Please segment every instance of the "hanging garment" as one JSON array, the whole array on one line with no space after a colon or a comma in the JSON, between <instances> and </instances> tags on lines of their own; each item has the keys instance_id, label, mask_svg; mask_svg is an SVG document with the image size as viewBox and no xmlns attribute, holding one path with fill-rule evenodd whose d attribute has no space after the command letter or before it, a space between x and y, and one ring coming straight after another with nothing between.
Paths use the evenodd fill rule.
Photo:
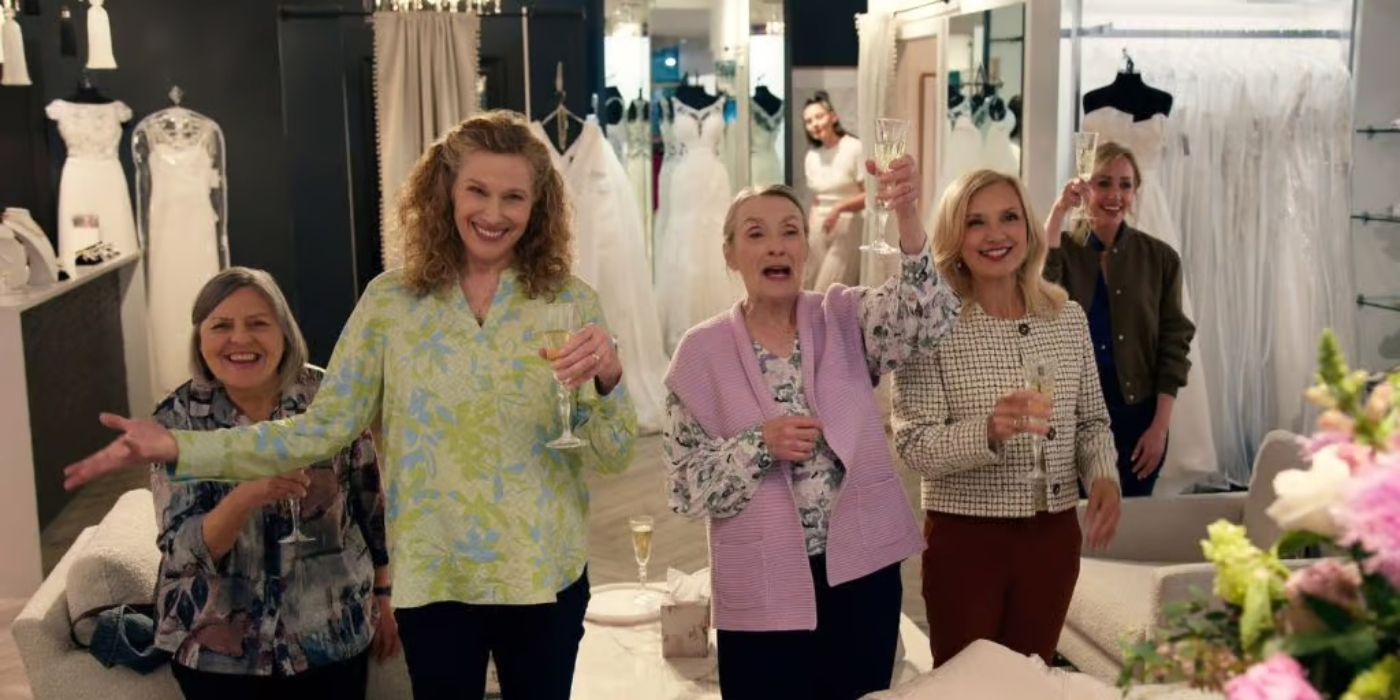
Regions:
<instances>
[{"instance_id":1,"label":"hanging garment","mask_svg":"<svg viewBox=\"0 0 1400 700\"><path fill-rule=\"evenodd\" d=\"M741 279L729 270L723 256L723 221L732 198L729 174L719 156L724 137L723 98L698 111L673 98L674 116L672 126L676 143L685 150L677 157L662 197L666 200L666 229L661 242L661 265L658 270L657 283L667 350L671 352L688 328L727 309L744 294Z\"/></svg>"},{"instance_id":2,"label":"hanging garment","mask_svg":"<svg viewBox=\"0 0 1400 700\"><path fill-rule=\"evenodd\" d=\"M627 137L627 157L624 163L643 221L642 229L649 268L648 276L654 267L653 255L652 218L653 213L651 192L652 162L652 147L649 121L641 118L626 123Z\"/></svg>"},{"instance_id":3,"label":"hanging garment","mask_svg":"<svg viewBox=\"0 0 1400 700\"><path fill-rule=\"evenodd\" d=\"M781 143L779 137L782 132L783 111L770 115L755 104L752 109L753 119L750 148L752 175L751 180L754 187L785 183L785 176L780 155Z\"/></svg>"},{"instance_id":4,"label":"hanging garment","mask_svg":"<svg viewBox=\"0 0 1400 700\"><path fill-rule=\"evenodd\" d=\"M685 149L675 141L673 121L662 116L660 120L660 133L663 144L662 162L656 178L655 197L656 204L652 230L653 250L653 280L659 280L664 272L662 251L666 250L665 237L668 229L667 224L669 217L669 205L668 198L671 191L670 181L676 162Z\"/></svg>"},{"instance_id":5,"label":"hanging garment","mask_svg":"<svg viewBox=\"0 0 1400 700\"><path fill-rule=\"evenodd\" d=\"M980 167L990 169L1000 173L1016 176L1020 175L1019 159L1010 137L1015 127L1015 116L1008 110L1004 118L998 121L989 120L983 124L980 161Z\"/></svg>"},{"instance_id":6,"label":"hanging garment","mask_svg":"<svg viewBox=\"0 0 1400 700\"><path fill-rule=\"evenodd\" d=\"M91 6L87 14L88 52L88 60L86 65L87 69L114 69L118 67L114 58L112 37L110 27L110 21L107 11L103 8L104 0L90 0Z\"/></svg>"},{"instance_id":7,"label":"hanging garment","mask_svg":"<svg viewBox=\"0 0 1400 700\"><path fill-rule=\"evenodd\" d=\"M809 150L804 161L805 184L815 193L815 202L811 210L808 227L809 253L804 276L806 288L821 292L836 283L854 286L859 282L861 259L859 248L865 220L861 212L842 213L830 232L824 231L824 223L836 205L861 193L865 176L862 143L853 136L844 135L833 148L816 147Z\"/></svg>"},{"instance_id":8,"label":"hanging garment","mask_svg":"<svg viewBox=\"0 0 1400 700\"><path fill-rule=\"evenodd\" d=\"M156 380L161 391L172 391L190 378L188 347L191 309L200 288L221 269L217 216L211 200L211 191L219 186L221 177L213 165L211 142L217 136L211 128L167 139L152 138L150 155L151 191L149 213L147 272L150 328Z\"/></svg>"},{"instance_id":9,"label":"hanging garment","mask_svg":"<svg viewBox=\"0 0 1400 700\"><path fill-rule=\"evenodd\" d=\"M947 135L946 142L942 147L944 152L940 181L938 188L940 194L959 177L966 173L982 167L982 135L967 112L960 112L954 118Z\"/></svg>"},{"instance_id":10,"label":"hanging garment","mask_svg":"<svg viewBox=\"0 0 1400 700\"><path fill-rule=\"evenodd\" d=\"M46 115L56 123L67 148L67 158L62 172L59 196L59 263L61 268L73 275L77 252L98 243L107 243L120 254L137 253L139 248L127 182L117 155L117 147L122 135L122 124L132 118L132 110L122 102L99 104L73 103L56 99L46 107ZM82 222L93 216L97 219L96 229L75 224L75 218Z\"/></svg>"},{"instance_id":11,"label":"hanging garment","mask_svg":"<svg viewBox=\"0 0 1400 700\"><path fill-rule=\"evenodd\" d=\"M1134 122L1132 115L1107 106L1085 114L1082 130L1099 133L1099 142L1114 141L1132 150L1142 172L1142 183L1137 194L1131 225L1165 242L1180 254L1182 250L1182 238L1169 209L1162 185L1160 167L1167 117L1159 114L1145 121ZM1189 353L1191 364L1187 385L1179 391L1173 411L1168 448L1161 479L1180 480L1191 474L1210 474L1219 470L1212 430L1210 403L1207 392L1205 359L1199 350L1199 342L1193 339ZM1189 287L1183 278L1182 309L1188 318L1195 319Z\"/></svg>"},{"instance_id":12,"label":"hanging garment","mask_svg":"<svg viewBox=\"0 0 1400 700\"><path fill-rule=\"evenodd\" d=\"M644 431L655 432L663 427L666 392L663 380L669 362L662 346L661 328L644 245L645 232L633 185L595 119L590 116L577 140L562 155L550 145L555 164L566 184L574 216L576 274L596 290L611 332L617 334L620 357L624 368L623 381L637 410L639 424ZM537 136L549 144L542 126L537 122L530 125Z\"/></svg>"},{"instance_id":13,"label":"hanging garment","mask_svg":"<svg viewBox=\"0 0 1400 700\"><path fill-rule=\"evenodd\" d=\"M27 67L27 61L23 46L23 38L20 25L13 13L0 10L0 16L4 16L5 20L0 28L0 55L3 55L3 69L0 73L0 85L9 86L27 86L32 84Z\"/></svg>"}]
</instances>

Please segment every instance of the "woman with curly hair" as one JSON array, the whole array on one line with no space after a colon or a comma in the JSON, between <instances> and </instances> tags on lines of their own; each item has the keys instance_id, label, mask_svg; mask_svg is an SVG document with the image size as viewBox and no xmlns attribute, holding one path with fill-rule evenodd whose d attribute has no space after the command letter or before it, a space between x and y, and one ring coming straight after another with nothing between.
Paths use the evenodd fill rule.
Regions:
<instances>
[{"instance_id":1,"label":"woman with curly hair","mask_svg":"<svg viewBox=\"0 0 1400 700\"><path fill-rule=\"evenodd\" d=\"M108 447L68 469L66 486L72 488L113 470L154 462L175 464L175 478L256 479L297 469L337 452L380 418L394 608L416 699L483 695L487 657L494 657L506 697L568 698L588 597L586 563L588 494L583 471L619 472L629 463L636 426L635 413L620 383L622 368L593 291L570 274L568 206L545 144L533 137L520 115L492 111L465 120L432 145L418 161L401 195L399 214L406 247L404 269L388 271L370 283L340 337L317 397L301 416L212 432L169 431L157 424L104 414L101 422L125 433ZM571 427L588 445L567 451L544 445L558 432L554 377L579 393ZM555 303L574 303L582 327L546 362L544 344L547 314Z\"/></svg>"}]
</instances>

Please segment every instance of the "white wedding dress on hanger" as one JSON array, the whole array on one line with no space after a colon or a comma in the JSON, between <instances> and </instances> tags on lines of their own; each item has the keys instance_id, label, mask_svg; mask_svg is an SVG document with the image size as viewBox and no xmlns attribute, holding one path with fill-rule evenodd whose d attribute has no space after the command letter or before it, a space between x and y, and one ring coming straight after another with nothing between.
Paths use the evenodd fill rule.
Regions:
<instances>
[{"instance_id":1,"label":"white wedding dress on hanger","mask_svg":"<svg viewBox=\"0 0 1400 700\"><path fill-rule=\"evenodd\" d=\"M661 240L661 264L658 269L657 284L663 320L663 330L667 348L671 351L690 327L731 307L744 294L741 280L729 270L723 256L723 222L732 197L729 175L719 156L724 137L724 98L698 111L674 99L673 138L682 150L668 178L662 178L669 188L661 193L666 202L666 230Z\"/></svg>"},{"instance_id":2,"label":"white wedding dress on hanger","mask_svg":"<svg viewBox=\"0 0 1400 700\"><path fill-rule=\"evenodd\" d=\"M755 104L752 108L752 122L750 151L752 172L752 186L759 187L785 183L785 177L780 156L780 144L779 137L783 132L783 111L771 115Z\"/></svg>"},{"instance_id":3,"label":"white wedding dress on hanger","mask_svg":"<svg viewBox=\"0 0 1400 700\"><path fill-rule=\"evenodd\" d=\"M1135 121L1132 115L1110 107L1103 107L1084 115L1082 130L1099 133L1099 144L1112 140L1130 149L1134 154L1142 171L1142 183L1138 192L1130 224L1168 244L1181 255L1182 251L1182 236L1172 216L1161 180L1161 164L1167 126L1167 115L1158 114L1144 121ZM1216 473L1219 468L1214 442L1204 360L1197 341L1193 339L1189 352L1191 364L1187 385L1179 390L1172 415L1166 460L1162 468L1162 481L1185 486L1197 475ZM1182 311L1198 325L1183 268Z\"/></svg>"},{"instance_id":4,"label":"white wedding dress on hanger","mask_svg":"<svg viewBox=\"0 0 1400 700\"><path fill-rule=\"evenodd\" d=\"M191 310L200 288L222 268L218 219L211 197L212 190L221 186L221 175L214 167L213 154L218 135L210 123L205 122L188 133L166 134L158 129L149 129L151 190L147 271L150 327L156 380L161 391L172 391L190 378L189 357L187 346L191 323Z\"/></svg>"},{"instance_id":5,"label":"white wedding dress on hanger","mask_svg":"<svg viewBox=\"0 0 1400 700\"><path fill-rule=\"evenodd\" d=\"M97 104L70 102L56 99L46 107L46 115L55 122L68 150L60 181L58 235L58 258L60 267L72 275L75 270L75 257L79 251L99 242L109 244L122 254L136 253L140 250L126 177L117 156L117 148L122 136L122 124L133 117L131 109L120 101ZM74 217L96 216L101 240L92 240L89 227L75 226Z\"/></svg>"},{"instance_id":6,"label":"white wedding dress on hanger","mask_svg":"<svg viewBox=\"0 0 1400 700\"><path fill-rule=\"evenodd\" d=\"M574 273L597 291L610 332L618 337L619 353L624 368L623 381L637 410L639 424L646 433L661 430L664 416L666 392L663 381L669 361L662 347L661 330L645 247L645 231L633 184L595 118L590 115L576 141L562 154L550 145L554 163L565 182L573 210L576 263ZM530 127L545 143L551 143L537 122Z\"/></svg>"}]
</instances>

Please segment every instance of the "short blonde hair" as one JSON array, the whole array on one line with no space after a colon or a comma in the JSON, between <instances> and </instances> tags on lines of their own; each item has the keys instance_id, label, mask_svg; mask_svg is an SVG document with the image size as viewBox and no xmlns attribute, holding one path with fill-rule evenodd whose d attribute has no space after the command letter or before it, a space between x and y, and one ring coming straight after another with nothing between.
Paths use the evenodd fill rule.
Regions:
<instances>
[{"instance_id":1,"label":"short blonde hair","mask_svg":"<svg viewBox=\"0 0 1400 700\"><path fill-rule=\"evenodd\" d=\"M796 192L793 188L784 184L774 184L762 187L746 187L736 194L729 207L723 223L723 238L725 245L732 245L735 237L738 223L737 218L737 212L742 205L754 199L765 197L775 197L784 199L792 203L798 210L804 237L807 233L807 212Z\"/></svg>"},{"instance_id":2,"label":"short blonde hair","mask_svg":"<svg viewBox=\"0 0 1400 700\"><path fill-rule=\"evenodd\" d=\"M1134 191L1141 187L1143 181L1141 169L1133 151L1127 147L1116 142L1110 141L1098 145L1095 154L1093 173L1096 174L1108 168L1117 160L1121 158L1126 160L1133 170ZM1084 244L1087 240L1091 227L1087 216L1075 222L1069 234L1077 243Z\"/></svg>"},{"instance_id":3,"label":"short blonde hair","mask_svg":"<svg viewBox=\"0 0 1400 700\"><path fill-rule=\"evenodd\" d=\"M528 297L554 298L569 278L572 262L571 212L562 178L554 167L548 146L532 133L523 114L497 109L477 114L458 124L429 146L414 166L398 196L398 217L404 243L404 281L417 297L450 289L460 281L467 253L455 223L452 189L465 155L475 152L522 156L530 166L534 199L524 235L515 244L513 268Z\"/></svg>"},{"instance_id":4,"label":"short blonde hair","mask_svg":"<svg viewBox=\"0 0 1400 700\"><path fill-rule=\"evenodd\" d=\"M967 212L972 198L984 189L999 184L1008 185L1014 190L1022 207L1027 234L1027 254L1017 274L1018 286L1028 313L1035 316L1052 318L1058 315L1068 297L1063 289L1042 278L1049 249L1043 227L1031 210L1023 185L1015 176L984 169L965 173L948 187L939 203L935 218L935 228L932 245L935 266L939 274L963 299L974 300L974 280L961 255L967 228Z\"/></svg>"},{"instance_id":5,"label":"short blonde hair","mask_svg":"<svg viewBox=\"0 0 1400 700\"><path fill-rule=\"evenodd\" d=\"M254 288L268 300L284 339L284 351L278 366L279 391L285 391L296 382L307 360L308 352L304 338L278 285L268 272L256 269L234 266L221 271L204 284L196 297L191 314L192 326L190 368L193 379L207 383L218 382L201 354L200 327L218 305L241 288Z\"/></svg>"}]
</instances>

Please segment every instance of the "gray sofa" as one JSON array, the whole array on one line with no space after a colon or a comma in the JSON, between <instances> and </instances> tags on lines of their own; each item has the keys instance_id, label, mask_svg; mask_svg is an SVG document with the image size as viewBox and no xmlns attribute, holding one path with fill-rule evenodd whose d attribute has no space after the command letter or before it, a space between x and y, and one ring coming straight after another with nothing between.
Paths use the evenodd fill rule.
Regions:
<instances>
[{"instance_id":1,"label":"gray sofa","mask_svg":"<svg viewBox=\"0 0 1400 700\"><path fill-rule=\"evenodd\" d=\"M125 493L99 524L83 531L11 625L35 700L70 700L76 698L179 700L183 697L167 666L145 676L123 668L105 669L89 652L75 645L70 636L70 621L83 611L114 603L151 603L160 558L156 543L156 522L151 492L141 489ZM410 698L412 694L402 653L384 665L370 661L368 697L374 700ZM79 629L80 638L91 631Z\"/></svg>"},{"instance_id":2,"label":"gray sofa","mask_svg":"<svg viewBox=\"0 0 1400 700\"><path fill-rule=\"evenodd\" d=\"M1220 519L1244 525L1252 542L1264 550L1273 545L1280 531L1264 511L1274 500L1273 479L1282 470L1307 467L1300 453L1296 435L1285 431L1269 432L1258 450L1248 492L1124 500L1117 536L1107 550L1086 553L1057 650L1080 670L1105 680L1116 680L1122 668L1122 645L1126 639L1140 639L1158 620L1164 605L1189 599L1193 589L1208 593L1213 589L1214 566L1205 561L1200 545L1208 525ZM1296 567L1307 562L1298 560L1288 564Z\"/></svg>"}]
</instances>

